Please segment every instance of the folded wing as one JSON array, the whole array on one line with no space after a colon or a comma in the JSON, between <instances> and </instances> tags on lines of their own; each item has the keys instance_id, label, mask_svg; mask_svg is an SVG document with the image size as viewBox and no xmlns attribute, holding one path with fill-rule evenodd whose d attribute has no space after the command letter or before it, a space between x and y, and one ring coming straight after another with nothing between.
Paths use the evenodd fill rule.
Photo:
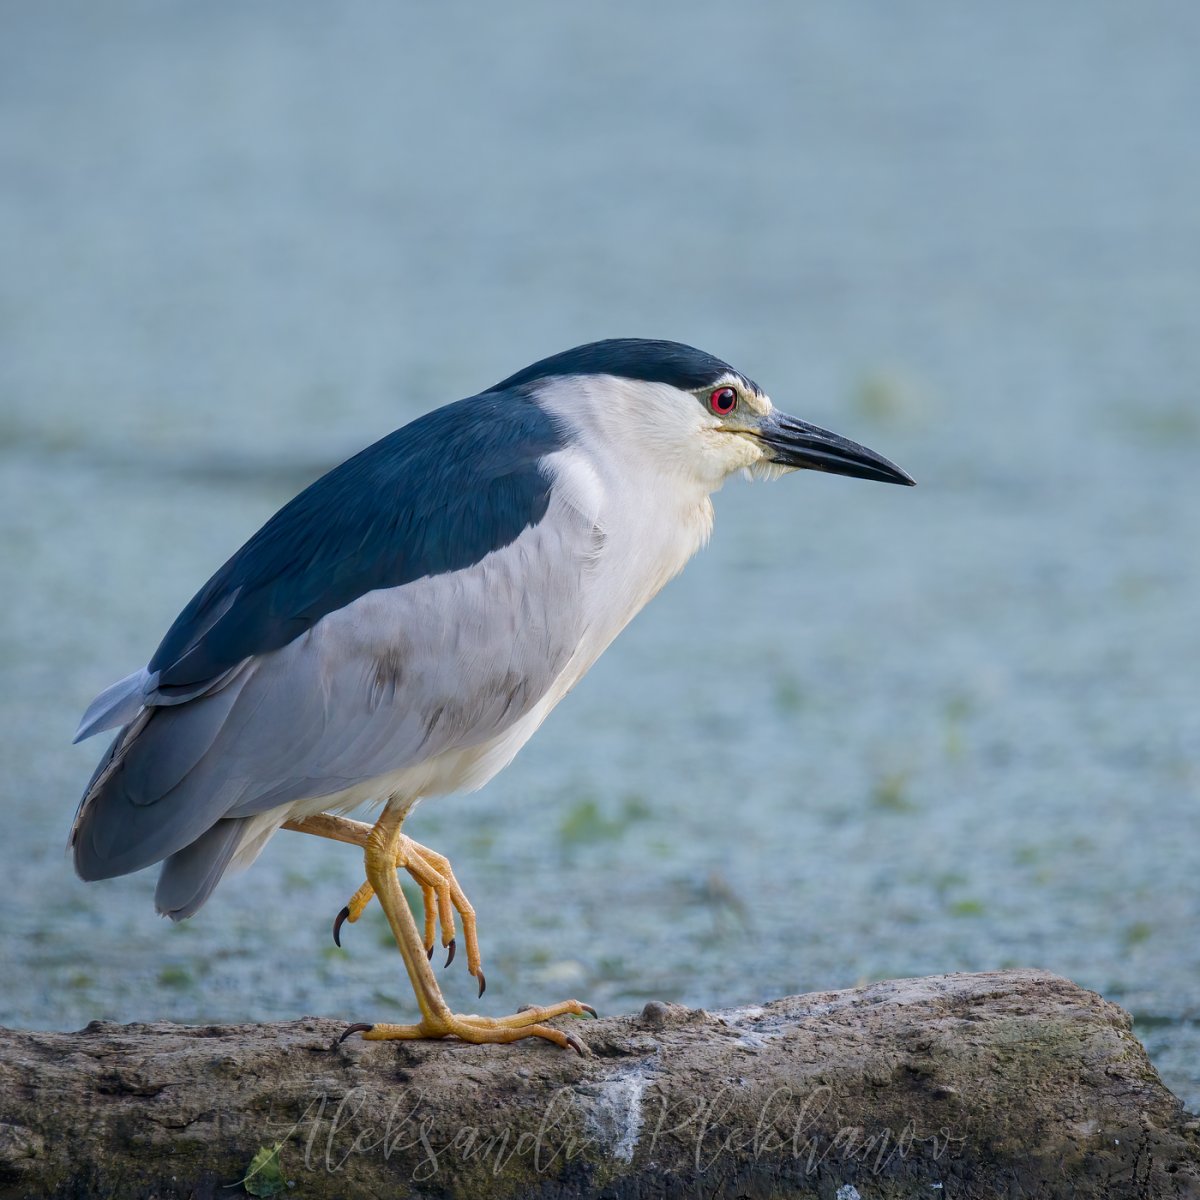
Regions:
<instances>
[{"instance_id":1,"label":"folded wing","mask_svg":"<svg viewBox=\"0 0 1200 1200\"><path fill-rule=\"evenodd\" d=\"M88 880L126 873L167 858L159 894L160 908L178 917L196 910L237 850L250 818L300 800L331 796L455 749L481 745L530 711L574 653L583 624L580 582L594 552L594 530L585 516L556 497L546 457L560 447L558 431L532 399L519 390L460 401L389 436L324 477L277 514L202 589L175 622L147 668L99 697L84 722L100 729L106 712L125 722L85 792L72 835L76 868Z\"/></svg>"}]
</instances>

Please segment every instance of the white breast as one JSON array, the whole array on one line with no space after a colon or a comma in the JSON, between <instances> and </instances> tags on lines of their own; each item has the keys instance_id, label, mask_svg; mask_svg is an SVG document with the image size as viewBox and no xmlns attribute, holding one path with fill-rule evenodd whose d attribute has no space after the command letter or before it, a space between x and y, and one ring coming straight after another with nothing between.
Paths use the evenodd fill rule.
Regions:
<instances>
[{"instance_id":1,"label":"white breast","mask_svg":"<svg viewBox=\"0 0 1200 1200\"><path fill-rule=\"evenodd\" d=\"M677 573L705 542L712 529L713 509L707 492L701 488L683 489L660 472L641 470L642 464L614 463L580 449L566 449L546 460L556 474L556 488L598 529L597 548L587 591L587 632L571 670L573 684L642 607Z\"/></svg>"},{"instance_id":2,"label":"white breast","mask_svg":"<svg viewBox=\"0 0 1200 1200\"><path fill-rule=\"evenodd\" d=\"M345 793L292 805L291 816L322 810L343 810L395 796L411 798L478 789L509 763L553 708L579 680L638 611L678 572L709 537L714 519L708 485L664 469L661 456L625 452L627 448L592 429L577 427L570 446L550 456L544 465L553 475L553 502L547 520L554 521L561 505L570 506L594 532L582 595L583 615L579 643L568 661L535 705L510 725L485 740L443 752L348 789Z\"/></svg>"}]
</instances>

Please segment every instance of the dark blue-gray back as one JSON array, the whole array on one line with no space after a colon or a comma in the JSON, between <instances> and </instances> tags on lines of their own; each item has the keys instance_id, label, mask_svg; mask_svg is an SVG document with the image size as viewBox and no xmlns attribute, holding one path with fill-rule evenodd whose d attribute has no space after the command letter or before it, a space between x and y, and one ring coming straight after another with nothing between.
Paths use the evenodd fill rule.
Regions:
<instances>
[{"instance_id":1,"label":"dark blue-gray back","mask_svg":"<svg viewBox=\"0 0 1200 1200\"><path fill-rule=\"evenodd\" d=\"M161 690L190 689L221 674L247 657L283 647L327 615L372 590L398 586L422 577L462 569L515 540L524 529L539 522L549 506L550 481L538 461L564 444L559 429L523 388L490 392L443 407L390 434L323 476L279 511L207 582L176 619L149 663Z\"/></svg>"}]
</instances>

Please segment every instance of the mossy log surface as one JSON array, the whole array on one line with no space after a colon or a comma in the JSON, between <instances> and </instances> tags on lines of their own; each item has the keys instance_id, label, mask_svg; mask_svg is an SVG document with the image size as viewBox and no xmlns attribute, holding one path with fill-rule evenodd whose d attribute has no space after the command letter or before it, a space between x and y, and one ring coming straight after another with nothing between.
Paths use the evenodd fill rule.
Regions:
<instances>
[{"instance_id":1,"label":"mossy log surface","mask_svg":"<svg viewBox=\"0 0 1200 1200\"><path fill-rule=\"evenodd\" d=\"M1200 1125L1163 1086L1121 1009L1057 976L1024 970L894 981L716 1013L652 1003L639 1015L572 1024L592 1049L584 1058L542 1042L477 1047L455 1042L334 1044L343 1026L326 1018L265 1025L92 1024L76 1034L0 1030L0 1197L228 1197L282 1193L297 1197L839 1197L1200 1197Z\"/></svg>"}]
</instances>

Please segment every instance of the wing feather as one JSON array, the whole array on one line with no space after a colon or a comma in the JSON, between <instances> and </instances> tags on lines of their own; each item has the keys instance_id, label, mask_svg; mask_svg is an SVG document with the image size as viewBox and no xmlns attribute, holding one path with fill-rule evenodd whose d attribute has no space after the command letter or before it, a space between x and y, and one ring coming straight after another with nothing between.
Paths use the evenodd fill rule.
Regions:
<instances>
[{"instance_id":1,"label":"wing feather","mask_svg":"<svg viewBox=\"0 0 1200 1200\"><path fill-rule=\"evenodd\" d=\"M324 617L371 591L465 568L516 539L524 529L540 521L548 508L551 482L540 463L563 444L559 428L524 387L470 398L432 412L377 442L315 482L271 518L197 593L172 625L148 666L163 694L204 685L248 657L284 647Z\"/></svg>"},{"instance_id":2,"label":"wing feather","mask_svg":"<svg viewBox=\"0 0 1200 1200\"><path fill-rule=\"evenodd\" d=\"M582 582L594 559L594 529L588 519L560 500L513 541L470 566L369 593L326 615L282 648L258 655L220 688L183 704L145 710L133 735L118 739L114 756L84 797L73 838L77 869L86 879L130 872L179 853L222 821L253 816L293 802L332 796L452 751L480 746L501 734L538 704L568 663L586 626ZM227 863L230 843L213 835L213 854ZM170 887L172 911L191 903ZM194 863L180 878L209 878Z\"/></svg>"}]
</instances>

